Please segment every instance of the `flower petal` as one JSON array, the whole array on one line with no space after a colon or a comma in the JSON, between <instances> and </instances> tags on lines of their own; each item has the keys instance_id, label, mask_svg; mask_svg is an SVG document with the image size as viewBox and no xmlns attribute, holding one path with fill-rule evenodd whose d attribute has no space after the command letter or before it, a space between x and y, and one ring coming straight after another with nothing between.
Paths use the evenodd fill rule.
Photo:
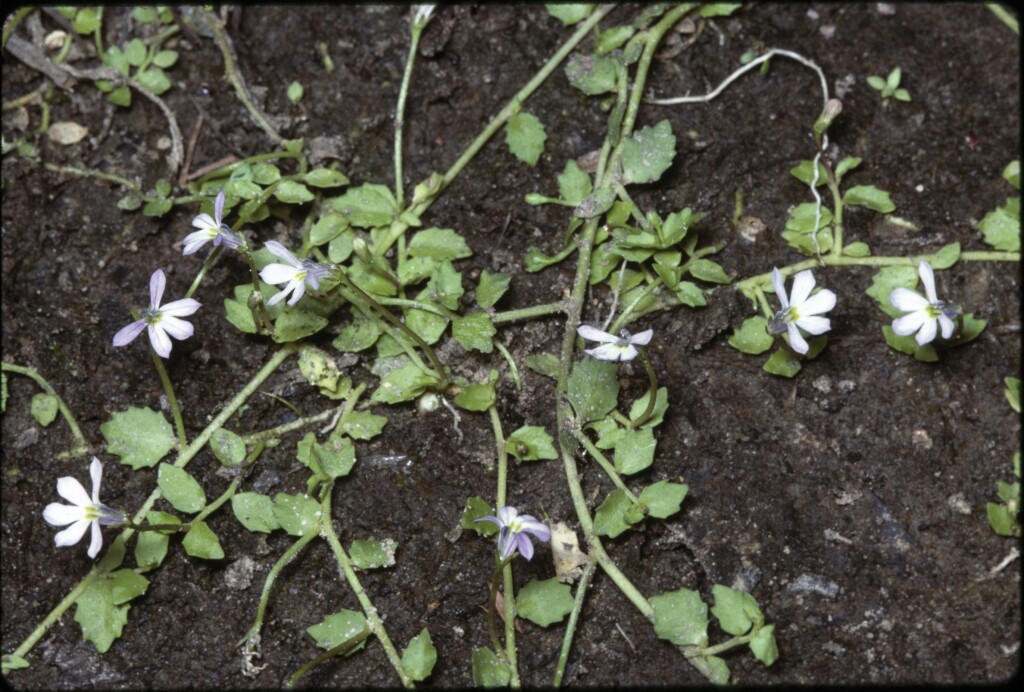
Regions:
<instances>
[{"instance_id":1,"label":"flower petal","mask_svg":"<svg viewBox=\"0 0 1024 692\"><path fill-rule=\"evenodd\" d=\"M204 245L216 236L207 231L197 231L187 235L183 241L183 255L190 255L195 253Z\"/></svg>"},{"instance_id":2,"label":"flower petal","mask_svg":"<svg viewBox=\"0 0 1024 692\"><path fill-rule=\"evenodd\" d=\"M279 302L288 295L289 291L287 290L282 290L265 302L267 307L272 306Z\"/></svg>"},{"instance_id":3,"label":"flower petal","mask_svg":"<svg viewBox=\"0 0 1024 692\"><path fill-rule=\"evenodd\" d=\"M215 227L219 227L221 223L225 201L225 194L224 190L221 190L216 197L214 208L215 214Z\"/></svg>"},{"instance_id":4,"label":"flower petal","mask_svg":"<svg viewBox=\"0 0 1024 692\"><path fill-rule=\"evenodd\" d=\"M543 542L548 542L550 539L550 528L544 523L531 516L526 516L520 517L521 531L530 533Z\"/></svg>"},{"instance_id":5,"label":"flower petal","mask_svg":"<svg viewBox=\"0 0 1024 692\"><path fill-rule=\"evenodd\" d=\"M932 268L929 263L922 261L919 264L919 275L924 285L926 294L929 302L934 303L938 302L935 288L934 273Z\"/></svg>"},{"instance_id":6,"label":"flower petal","mask_svg":"<svg viewBox=\"0 0 1024 692\"><path fill-rule=\"evenodd\" d=\"M83 518L69 527L59 532L55 536L55 545L58 547L67 547L78 543L81 539L92 522Z\"/></svg>"},{"instance_id":7,"label":"flower petal","mask_svg":"<svg viewBox=\"0 0 1024 692\"><path fill-rule=\"evenodd\" d=\"M87 552L90 558L95 558L102 547L102 532L99 523L93 520L92 525L90 546Z\"/></svg>"},{"instance_id":8,"label":"flower petal","mask_svg":"<svg viewBox=\"0 0 1024 692\"><path fill-rule=\"evenodd\" d=\"M158 327L177 340L183 340L191 337L194 333L194 328L192 324L179 318L167 315L163 315L160 320Z\"/></svg>"},{"instance_id":9,"label":"flower petal","mask_svg":"<svg viewBox=\"0 0 1024 692\"><path fill-rule=\"evenodd\" d=\"M612 343L608 343L591 349L585 349L584 352L599 360L607 361L622 362L631 360L636 357L638 352L636 348L630 344L624 345L625 346Z\"/></svg>"},{"instance_id":10,"label":"flower petal","mask_svg":"<svg viewBox=\"0 0 1024 692\"><path fill-rule=\"evenodd\" d=\"M789 305L783 277L777 268L773 267L771 282L776 294L780 301L783 310L787 309Z\"/></svg>"},{"instance_id":11,"label":"flower petal","mask_svg":"<svg viewBox=\"0 0 1024 692\"><path fill-rule=\"evenodd\" d=\"M795 324L812 335L818 335L826 333L830 330L830 319L818 316L806 316L799 319Z\"/></svg>"},{"instance_id":12,"label":"flower petal","mask_svg":"<svg viewBox=\"0 0 1024 692\"><path fill-rule=\"evenodd\" d=\"M294 267L298 268L302 267L301 261L279 242L271 240L272 241L266 241L265 246L270 252L281 259L285 260L289 264Z\"/></svg>"},{"instance_id":13,"label":"flower petal","mask_svg":"<svg viewBox=\"0 0 1024 692\"><path fill-rule=\"evenodd\" d=\"M915 338L918 344L922 346L929 343L935 339L937 331L937 319L932 318L925 321L922 325Z\"/></svg>"},{"instance_id":14,"label":"flower petal","mask_svg":"<svg viewBox=\"0 0 1024 692\"><path fill-rule=\"evenodd\" d=\"M528 561L532 558L534 551L534 547L529 537L525 534L521 533L517 533L515 536L515 542L521 555Z\"/></svg>"},{"instance_id":15,"label":"flower petal","mask_svg":"<svg viewBox=\"0 0 1024 692\"><path fill-rule=\"evenodd\" d=\"M43 518L49 524L55 526L64 526L83 519L85 515L85 511L82 507L66 505L54 502L47 505L43 512Z\"/></svg>"},{"instance_id":16,"label":"flower petal","mask_svg":"<svg viewBox=\"0 0 1024 692\"><path fill-rule=\"evenodd\" d=\"M273 263L265 266L260 272L260 278L266 283L276 285L292 281L301 270L287 265L277 263Z\"/></svg>"},{"instance_id":17,"label":"flower petal","mask_svg":"<svg viewBox=\"0 0 1024 692\"><path fill-rule=\"evenodd\" d=\"M815 285L815 279L811 270L805 270L796 274L794 278L790 297L791 299L790 305L802 306L809 296Z\"/></svg>"},{"instance_id":18,"label":"flower petal","mask_svg":"<svg viewBox=\"0 0 1024 692\"><path fill-rule=\"evenodd\" d=\"M91 505L91 499L83 486L76 478L69 476L58 478L57 485L57 491L60 496L75 505L81 507L85 507Z\"/></svg>"},{"instance_id":19,"label":"flower petal","mask_svg":"<svg viewBox=\"0 0 1024 692\"><path fill-rule=\"evenodd\" d=\"M629 340L631 344L647 345L650 341L653 335L653 329L649 329L631 336Z\"/></svg>"},{"instance_id":20,"label":"flower petal","mask_svg":"<svg viewBox=\"0 0 1024 692\"><path fill-rule=\"evenodd\" d=\"M90 474L92 482L92 488L93 490L91 498L93 505L100 505L99 493L102 479L102 463L94 456L90 465Z\"/></svg>"},{"instance_id":21,"label":"flower petal","mask_svg":"<svg viewBox=\"0 0 1024 692\"><path fill-rule=\"evenodd\" d=\"M301 299L305 292L305 284L303 280L296 278L289 285L286 289L287 290L291 289L293 293L292 297L288 301L288 306L293 306Z\"/></svg>"},{"instance_id":22,"label":"flower petal","mask_svg":"<svg viewBox=\"0 0 1024 692\"><path fill-rule=\"evenodd\" d=\"M606 343L618 343L622 341L621 338L588 325L580 325L577 329L578 335L588 340Z\"/></svg>"},{"instance_id":23,"label":"flower petal","mask_svg":"<svg viewBox=\"0 0 1024 692\"><path fill-rule=\"evenodd\" d=\"M497 514L500 523L506 526L511 525L518 515L518 511L515 507L509 506L504 506L498 509Z\"/></svg>"},{"instance_id":24,"label":"flower petal","mask_svg":"<svg viewBox=\"0 0 1024 692\"><path fill-rule=\"evenodd\" d=\"M822 290L811 296L800 306L799 311L802 316L808 316L824 314L832 310L836 304L836 294L830 290L826 289Z\"/></svg>"},{"instance_id":25,"label":"flower petal","mask_svg":"<svg viewBox=\"0 0 1024 692\"><path fill-rule=\"evenodd\" d=\"M924 310L917 310L894 320L892 326L893 332L898 335L905 336L912 334L918 331L927 320L931 319Z\"/></svg>"},{"instance_id":26,"label":"flower petal","mask_svg":"<svg viewBox=\"0 0 1024 692\"><path fill-rule=\"evenodd\" d=\"M168 358L171 352L172 346L170 339L163 329L161 325L148 325L148 333L152 347L157 354L164 358Z\"/></svg>"},{"instance_id":27,"label":"flower petal","mask_svg":"<svg viewBox=\"0 0 1024 692\"><path fill-rule=\"evenodd\" d=\"M161 269L157 269L151 276L150 285L150 306L154 309L159 308L161 299L165 289L166 283L166 278L164 273Z\"/></svg>"},{"instance_id":28,"label":"flower petal","mask_svg":"<svg viewBox=\"0 0 1024 692\"><path fill-rule=\"evenodd\" d=\"M889 299L892 306L898 310L908 312L920 310L929 305L929 301L918 293L909 289L903 287L899 287L890 292Z\"/></svg>"},{"instance_id":29,"label":"flower petal","mask_svg":"<svg viewBox=\"0 0 1024 692\"><path fill-rule=\"evenodd\" d=\"M216 231L218 225L210 215L206 213L201 213L193 218L192 223L193 227L199 229L203 229L199 232L203 232L208 229L211 231Z\"/></svg>"},{"instance_id":30,"label":"flower petal","mask_svg":"<svg viewBox=\"0 0 1024 692\"><path fill-rule=\"evenodd\" d=\"M137 320L118 331L113 338L113 346L118 347L124 346L132 341L142 332L146 325L145 320Z\"/></svg>"},{"instance_id":31,"label":"flower petal","mask_svg":"<svg viewBox=\"0 0 1024 692\"><path fill-rule=\"evenodd\" d=\"M788 333L790 341L790 345L794 351L802 355L807 354L809 347L806 341L800 333L798 327L793 323L787 324Z\"/></svg>"},{"instance_id":32,"label":"flower petal","mask_svg":"<svg viewBox=\"0 0 1024 692\"><path fill-rule=\"evenodd\" d=\"M955 323L950 318L943 314L938 315L938 321L940 326L943 339L950 339L953 335L955 331Z\"/></svg>"},{"instance_id":33,"label":"flower petal","mask_svg":"<svg viewBox=\"0 0 1024 692\"><path fill-rule=\"evenodd\" d=\"M192 315L203 305L194 299L189 298L185 298L167 304L160 309L161 315L165 316L182 317Z\"/></svg>"}]
</instances>

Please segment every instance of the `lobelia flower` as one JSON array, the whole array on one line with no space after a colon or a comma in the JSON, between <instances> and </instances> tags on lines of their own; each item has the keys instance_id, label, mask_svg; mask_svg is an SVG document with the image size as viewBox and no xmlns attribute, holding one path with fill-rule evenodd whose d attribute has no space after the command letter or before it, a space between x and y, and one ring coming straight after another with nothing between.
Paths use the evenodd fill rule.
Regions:
<instances>
[{"instance_id":1,"label":"lobelia flower","mask_svg":"<svg viewBox=\"0 0 1024 692\"><path fill-rule=\"evenodd\" d=\"M202 213L193 218L192 226L199 229L185 237L184 242L183 255L193 254L208 242L213 241L214 246L224 245L230 248L237 248L242 244L242 240L222 221L222 216L225 199L225 194L223 190L216 197L214 208L215 215L212 219L209 214Z\"/></svg>"},{"instance_id":2,"label":"lobelia flower","mask_svg":"<svg viewBox=\"0 0 1024 692\"><path fill-rule=\"evenodd\" d=\"M150 306L142 311L141 318L118 331L114 336L112 344L116 347L125 346L136 338L144 328L148 328L149 338L155 352L165 359L169 357L172 347L169 335L181 341L193 336L194 328L190 323L178 318L194 314L201 306L199 302L190 298L182 299L160 306L166 283L166 276L160 268L152 274L150 281Z\"/></svg>"},{"instance_id":3,"label":"lobelia flower","mask_svg":"<svg viewBox=\"0 0 1024 692\"><path fill-rule=\"evenodd\" d=\"M920 347L934 340L940 326L943 340L951 338L957 329L954 321L961 313L961 307L938 299L936 294L933 269L928 262L920 261L918 272L925 289L927 298L912 290L902 287L895 288L889 295L890 302L896 309L909 313L894 320L892 327L894 334L905 336L916 333L915 339Z\"/></svg>"},{"instance_id":4,"label":"lobelia flower","mask_svg":"<svg viewBox=\"0 0 1024 692\"><path fill-rule=\"evenodd\" d=\"M603 345L583 350L587 354L599 360L620 362L634 359L639 354L636 345L648 345L653 335L652 328L632 336L625 328L621 332L621 338L588 325L580 325L577 330L578 335L585 339L593 341L602 342Z\"/></svg>"},{"instance_id":5,"label":"lobelia flower","mask_svg":"<svg viewBox=\"0 0 1024 692\"><path fill-rule=\"evenodd\" d=\"M830 330L830 319L819 316L835 308L837 296L831 290L823 289L811 296L815 283L812 270L801 271L794 277L791 295L787 297L783 277L777 268L773 268L771 282L782 306L768 326L768 330L773 335L788 331L790 344L794 351L800 354L806 354L810 348L800 331L800 328L813 335L820 335Z\"/></svg>"},{"instance_id":6,"label":"lobelia flower","mask_svg":"<svg viewBox=\"0 0 1024 692\"><path fill-rule=\"evenodd\" d=\"M78 480L70 476L58 478L57 491L60 496L73 504L50 503L43 511L43 519L52 526L72 525L54 535L56 547L67 547L78 543L91 525L92 529L91 540L88 552L89 558L95 558L102 546L101 526L117 525L126 522L125 514L100 503L99 495L102 473L102 465L97 458L93 457L90 467L93 490L91 498Z\"/></svg>"},{"instance_id":7,"label":"lobelia flower","mask_svg":"<svg viewBox=\"0 0 1024 692\"><path fill-rule=\"evenodd\" d=\"M303 296L307 282L313 290L319 289L319 281L330 273L330 269L310 259L299 260L286 248L281 243L274 241L266 241L265 246L271 253L287 262L288 264L273 263L266 266L260 271L260 278L266 283L275 285L282 284L287 284L281 291L266 302L268 306L273 305L292 293L292 297L288 301L288 305L292 306Z\"/></svg>"},{"instance_id":8,"label":"lobelia flower","mask_svg":"<svg viewBox=\"0 0 1024 692\"><path fill-rule=\"evenodd\" d=\"M530 539L526 534L531 534L539 541L547 543L550 539L550 529L542 522L530 515L520 515L514 507L506 506L498 509L497 516L486 516L478 518L474 522L487 521L497 524L499 528L498 550L502 560L506 560L518 550L527 561L531 560L535 549Z\"/></svg>"}]
</instances>

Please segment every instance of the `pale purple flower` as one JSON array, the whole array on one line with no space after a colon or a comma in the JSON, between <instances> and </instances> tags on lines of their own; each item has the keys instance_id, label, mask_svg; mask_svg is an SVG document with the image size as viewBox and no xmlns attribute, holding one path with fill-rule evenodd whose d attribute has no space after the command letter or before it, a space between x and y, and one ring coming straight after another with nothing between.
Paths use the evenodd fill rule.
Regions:
<instances>
[{"instance_id":1,"label":"pale purple flower","mask_svg":"<svg viewBox=\"0 0 1024 692\"><path fill-rule=\"evenodd\" d=\"M580 325L577 330L578 335L588 340L601 342L602 345L589 349L585 349L584 352L599 360L610 361L628 361L633 359L639 354L636 345L648 345L653 335L652 328L632 336L625 328L621 332L621 336L617 336L588 325Z\"/></svg>"},{"instance_id":2,"label":"pale purple flower","mask_svg":"<svg viewBox=\"0 0 1024 692\"><path fill-rule=\"evenodd\" d=\"M230 248L238 248L242 243L241 239L222 221L222 216L225 199L225 194L223 190L216 197L214 208L215 214L212 218L209 214L201 213L195 217L192 222L193 227L200 229L186 236L183 242L183 255L193 254L208 242L213 241L214 246L224 245Z\"/></svg>"},{"instance_id":3,"label":"pale purple flower","mask_svg":"<svg viewBox=\"0 0 1024 692\"><path fill-rule=\"evenodd\" d=\"M801 271L794 277L791 296L787 296L783 277L777 268L773 268L771 282L782 307L775 315L768 327L770 334L778 334L788 330L789 342L794 351L800 354L806 354L810 348L800 331L800 328L813 335L820 335L830 330L830 319L819 316L832 310L836 304L836 294L830 290L823 289L811 296L815 283L812 270Z\"/></svg>"},{"instance_id":4,"label":"pale purple flower","mask_svg":"<svg viewBox=\"0 0 1024 692\"><path fill-rule=\"evenodd\" d=\"M929 263L921 261L918 268L918 272L925 289L927 298L912 290L902 287L895 288L889 295L890 303L898 310L909 313L894 320L892 327L894 334L905 336L916 333L915 339L920 347L934 340L940 326L943 339L949 339L954 335L956 326L954 321L961 313L960 307L938 299L936 293L933 270Z\"/></svg>"},{"instance_id":5,"label":"pale purple flower","mask_svg":"<svg viewBox=\"0 0 1024 692\"><path fill-rule=\"evenodd\" d=\"M499 528L498 550L502 560L506 560L518 550L527 561L531 560L535 549L530 539L526 534L531 534L539 541L547 543L550 539L550 530L547 525L530 515L520 515L514 507L506 506L498 509L497 516L486 516L478 518L476 522L487 521L497 524Z\"/></svg>"},{"instance_id":6,"label":"pale purple flower","mask_svg":"<svg viewBox=\"0 0 1024 692\"><path fill-rule=\"evenodd\" d=\"M265 246L271 253L287 262L288 264L273 263L266 266L260 271L260 278L266 283L275 285L288 284L280 292L267 301L268 306L273 305L281 300L291 292L292 296L288 301L288 305L294 305L303 296L307 282L313 290L319 289L319 281L330 273L330 269L310 259L299 259L280 243L275 241L266 241Z\"/></svg>"},{"instance_id":7,"label":"pale purple flower","mask_svg":"<svg viewBox=\"0 0 1024 692\"><path fill-rule=\"evenodd\" d=\"M144 328L148 328L149 338L155 352L164 358L168 358L173 347L169 336L182 340L191 337L195 329L190 323L178 318L194 314L201 306L199 302L190 298L182 299L160 306L166 283L166 276L160 268L151 275L150 286L150 306L142 311L141 318L118 331L114 336L113 343L115 347L125 346L136 338Z\"/></svg>"},{"instance_id":8,"label":"pale purple flower","mask_svg":"<svg viewBox=\"0 0 1024 692\"><path fill-rule=\"evenodd\" d=\"M90 465L93 490L91 498L78 480L69 476L59 478L57 482L57 491L60 496L73 504L50 503L43 511L43 519L52 526L70 526L56 534L55 543L57 547L65 547L77 544L91 525L92 533L88 554L90 558L95 558L102 546L101 526L123 524L127 520L124 514L101 503L99 499L99 495L102 473L102 463L94 456Z\"/></svg>"}]
</instances>

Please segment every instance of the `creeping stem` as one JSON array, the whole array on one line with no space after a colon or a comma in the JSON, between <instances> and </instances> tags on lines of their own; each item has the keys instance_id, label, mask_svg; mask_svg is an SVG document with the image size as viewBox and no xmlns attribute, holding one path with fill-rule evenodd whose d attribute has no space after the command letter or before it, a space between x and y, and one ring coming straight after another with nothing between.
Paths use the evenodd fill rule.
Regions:
<instances>
[{"instance_id":1,"label":"creeping stem","mask_svg":"<svg viewBox=\"0 0 1024 692\"><path fill-rule=\"evenodd\" d=\"M34 369L6 362L2 362L2 368L3 372L10 372L28 377L38 384L43 391L56 399L59 411L67 423L75 440L75 446L60 456L71 457L86 453L89 447L72 413L66 404L49 383Z\"/></svg>"}]
</instances>

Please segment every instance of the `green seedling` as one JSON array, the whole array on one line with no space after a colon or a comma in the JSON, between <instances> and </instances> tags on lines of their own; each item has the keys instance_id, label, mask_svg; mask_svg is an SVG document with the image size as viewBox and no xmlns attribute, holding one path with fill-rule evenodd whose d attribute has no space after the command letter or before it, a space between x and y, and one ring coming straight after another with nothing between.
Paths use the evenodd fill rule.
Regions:
<instances>
[{"instance_id":1,"label":"green seedling","mask_svg":"<svg viewBox=\"0 0 1024 692\"><path fill-rule=\"evenodd\" d=\"M899 101L906 102L911 102L911 97L909 93L906 89L899 86L901 81L902 73L901 68L896 66L889 74L886 78L877 75L867 76L867 82L872 88L880 92L881 97L883 100L883 106L887 104L890 98L894 98Z\"/></svg>"}]
</instances>

